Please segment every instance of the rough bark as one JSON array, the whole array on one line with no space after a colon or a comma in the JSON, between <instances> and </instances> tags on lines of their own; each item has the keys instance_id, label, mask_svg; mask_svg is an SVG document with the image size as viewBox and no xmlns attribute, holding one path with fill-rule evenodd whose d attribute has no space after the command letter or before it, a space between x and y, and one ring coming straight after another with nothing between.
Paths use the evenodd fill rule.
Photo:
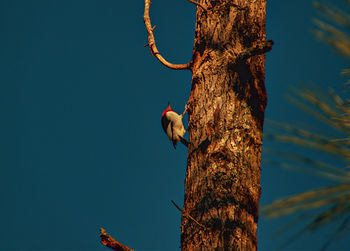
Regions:
<instances>
[{"instance_id":1,"label":"rough bark","mask_svg":"<svg viewBox=\"0 0 350 251\"><path fill-rule=\"evenodd\" d=\"M188 163L185 184L185 195L183 211L202 224L197 224L188 217L182 216L181 235L181 250L257 250L257 228L259 200L261 191L260 184L260 165L264 112L267 101L264 83L264 67L265 55L258 53L249 54L252 49L265 41L265 14L266 0L225 0L219 1L201 0L197 1L207 7L207 11L197 7L196 21L195 42L191 69L193 74L191 94L188 104L189 123L188 127L190 143L188 153Z\"/></svg>"}]
</instances>

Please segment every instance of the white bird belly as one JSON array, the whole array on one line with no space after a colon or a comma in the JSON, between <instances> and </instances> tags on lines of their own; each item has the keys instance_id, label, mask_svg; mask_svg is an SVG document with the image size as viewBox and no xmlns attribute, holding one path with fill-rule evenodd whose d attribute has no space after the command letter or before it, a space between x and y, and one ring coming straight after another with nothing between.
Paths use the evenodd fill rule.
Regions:
<instances>
[{"instance_id":1,"label":"white bird belly","mask_svg":"<svg viewBox=\"0 0 350 251\"><path fill-rule=\"evenodd\" d=\"M182 116L181 116L176 113L172 111L170 111L166 113L167 118L173 123L173 129L171 128L171 124L170 122L167 128L167 134L170 140L173 140L180 141L179 135L182 138L186 131L183 126L182 120ZM174 133L174 136L171 134Z\"/></svg>"}]
</instances>

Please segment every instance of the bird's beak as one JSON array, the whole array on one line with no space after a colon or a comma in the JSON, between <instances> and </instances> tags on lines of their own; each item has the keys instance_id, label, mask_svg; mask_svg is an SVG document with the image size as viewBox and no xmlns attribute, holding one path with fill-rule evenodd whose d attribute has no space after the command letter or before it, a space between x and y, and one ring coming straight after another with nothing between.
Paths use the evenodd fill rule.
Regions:
<instances>
[{"instance_id":1,"label":"bird's beak","mask_svg":"<svg viewBox=\"0 0 350 251\"><path fill-rule=\"evenodd\" d=\"M170 103L168 100L168 107L166 108L171 108Z\"/></svg>"}]
</instances>

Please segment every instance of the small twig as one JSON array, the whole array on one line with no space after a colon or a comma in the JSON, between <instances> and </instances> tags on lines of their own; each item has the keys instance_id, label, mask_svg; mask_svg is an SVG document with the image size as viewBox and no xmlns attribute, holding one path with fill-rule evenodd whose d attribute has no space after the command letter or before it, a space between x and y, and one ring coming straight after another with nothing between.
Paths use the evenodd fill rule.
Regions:
<instances>
[{"instance_id":1,"label":"small twig","mask_svg":"<svg viewBox=\"0 0 350 251\"><path fill-rule=\"evenodd\" d=\"M172 204L181 212L183 213L183 210L172 200L171 199Z\"/></svg>"},{"instance_id":2,"label":"small twig","mask_svg":"<svg viewBox=\"0 0 350 251\"><path fill-rule=\"evenodd\" d=\"M201 7L205 12L207 12L207 8L202 4L198 2L191 0L187 0L190 2L196 5Z\"/></svg>"},{"instance_id":3,"label":"small twig","mask_svg":"<svg viewBox=\"0 0 350 251\"><path fill-rule=\"evenodd\" d=\"M100 233L101 243L107 247L111 248L112 250L121 251L135 251L125 246L117 241L109 235L106 232L103 228L100 228Z\"/></svg>"},{"instance_id":4,"label":"small twig","mask_svg":"<svg viewBox=\"0 0 350 251\"><path fill-rule=\"evenodd\" d=\"M241 62L249 58L254 56L263 54L270 51L271 50L274 43L272 40L266 40L268 41L264 41L259 44L244 51L239 55L238 55L236 60Z\"/></svg>"},{"instance_id":5,"label":"small twig","mask_svg":"<svg viewBox=\"0 0 350 251\"><path fill-rule=\"evenodd\" d=\"M179 70L186 69L190 69L191 63L183 64L173 64L164 59L158 50L155 43L155 39L153 33L154 27L156 26L152 27L150 18L149 13L150 3L151 5L150 0L145 0L144 19L144 21L148 35L148 45L151 51L151 54L157 58L162 64L169 68Z\"/></svg>"},{"instance_id":6,"label":"small twig","mask_svg":"<svg viewBox=\"0 0 350 251\"><path fill-rule=\"evenodd\" d=\"M190 215L183 210L172 200L171 199L172 204L181 212L182 212L183 216L193 221L198 225L203 228L207 228L201 224Z\"/></svg>"}]
</instances>

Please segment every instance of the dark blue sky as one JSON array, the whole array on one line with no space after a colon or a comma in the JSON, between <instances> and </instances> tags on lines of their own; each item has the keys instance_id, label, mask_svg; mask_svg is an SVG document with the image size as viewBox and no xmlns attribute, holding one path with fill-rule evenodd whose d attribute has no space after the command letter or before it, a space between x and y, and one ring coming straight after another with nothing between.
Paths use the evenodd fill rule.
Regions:
<instances>
[{"instance_id":1,"label":"dark blue sky","mask_svg":"<svg viewBox=\"0 0 350 251\"><path fill-rule=\"evenodd\" d=\"M180 213L169 201L173 200L182 206L186 161L186 150L182 145L175 151L162 130L159 117L170 99L175 110L182 113L190 92L191 73L184 71L173 71L162 66L143 45L148 42L143 22L143 1L99 0L0 0L0 137L1 143L0 174L0 250L107 250L99 244L99 228L103 227L121 242L137 250L176 250L180 245ZM276 41L272 52L268 53L266 67L266 84L269 102L265 118L276 120L295 121L308 119L286 101L289 86L302 82L316 82L322 89L331 84L338 90L344 81L339 74L346 63L327 46L316 41L312 34L312 18L317 16L310 0L280 1L268 1L267 16L267 37ZM155 33L158 48L170 62L185 63L190 60L193 44L195 13L195 6L185 1L153 0L151 8L152 25L157 25ZM263 165L262 186L264 192L260 203L265 204L280 197L324 184L315 178L269 168ZM271 235L281 221L268 222L261 218L259 225L259 250L272 250L276 241ZM294 249L302 247L309 249L326 235L312 235L294 245ZM345 248L345 241L333 247Z\"/></svg>"}]
</instances>

